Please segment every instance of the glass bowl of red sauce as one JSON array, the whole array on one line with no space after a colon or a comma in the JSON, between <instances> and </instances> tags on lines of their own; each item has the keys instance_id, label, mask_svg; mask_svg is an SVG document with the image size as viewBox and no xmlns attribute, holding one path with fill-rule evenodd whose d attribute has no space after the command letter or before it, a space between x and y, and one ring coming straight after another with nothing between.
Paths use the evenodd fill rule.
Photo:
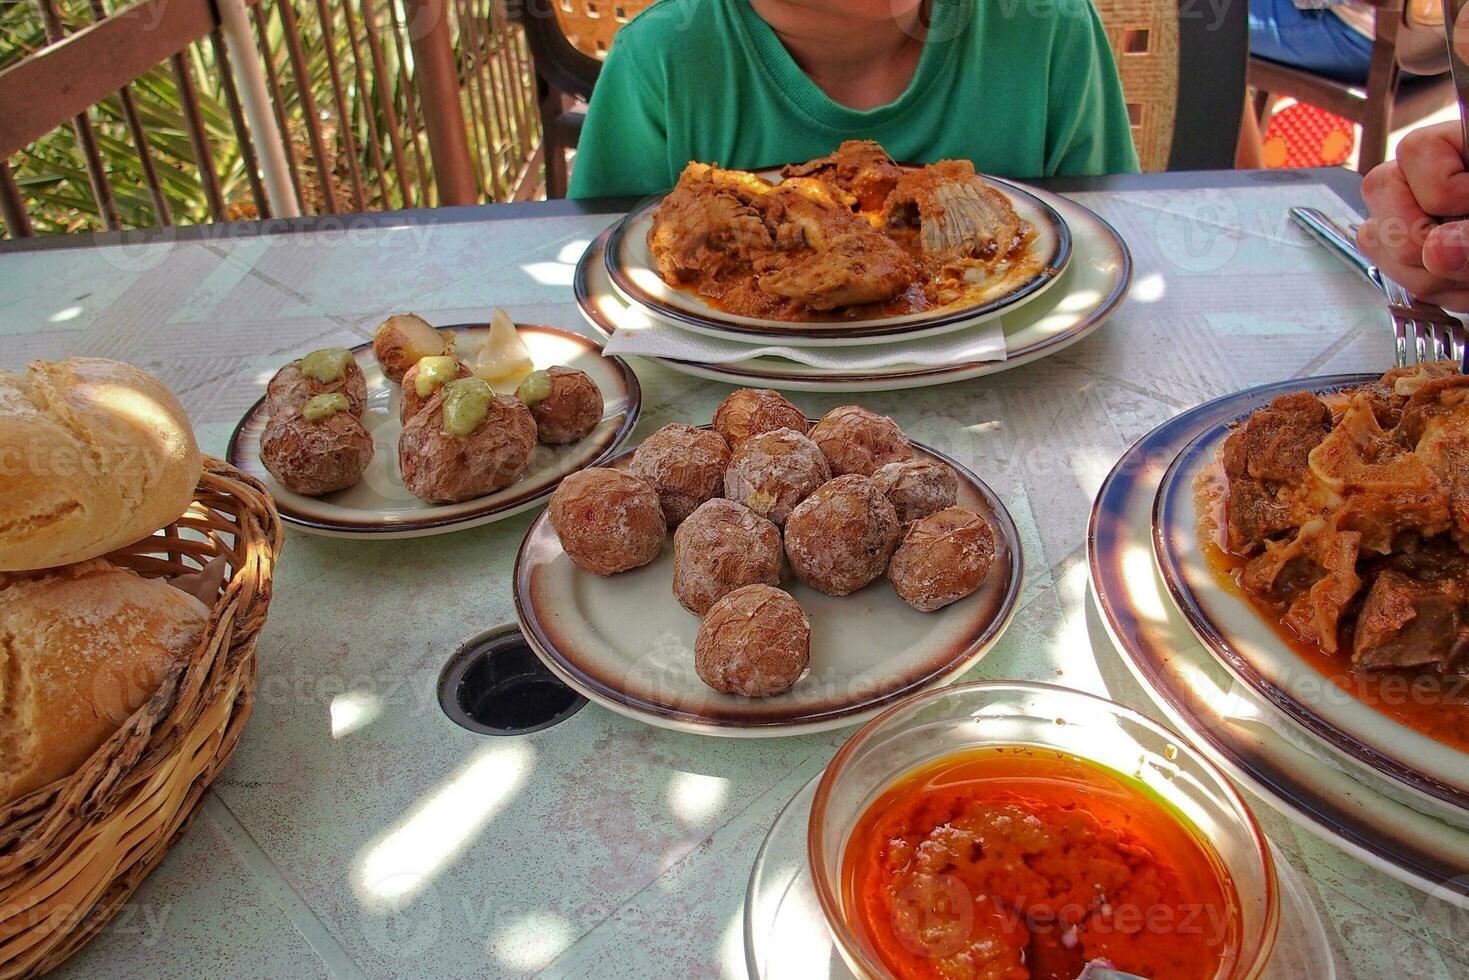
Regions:
<instances>
[{"instance_id":1,"label":"glass bowl of red sauce","mask_svg":"<svg viewBox=\"0 0 1469 980\"><path fill-rule=\"evenodd\" d=\"M837 753L818 783L808 826L808 853L816 892L843 958L859 977L911 980L1075 980L1090 963L1157 980L1238 980L1260 976L1274 944L1279 912L1276 873L1268 843L1245 803L1219 770L1171 733L1128 707L1080 692L1038 683L992 682L943 688L907 699L865 724Z\"/></svg>"}]
</instances>

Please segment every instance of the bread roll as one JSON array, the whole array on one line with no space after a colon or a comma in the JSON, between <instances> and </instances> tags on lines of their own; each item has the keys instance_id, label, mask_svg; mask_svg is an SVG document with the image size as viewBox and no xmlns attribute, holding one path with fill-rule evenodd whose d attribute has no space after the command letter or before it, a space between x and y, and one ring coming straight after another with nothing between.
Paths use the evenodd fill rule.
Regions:
<instances>
[{"instance_id":1,"label":"bread roll","mask_svg":"<svg viewBox=\"0 0 1469 980\"><path fill-rule=\"evenodd\" d=\"M24 374L0 371L0 571L48 568L97 557L145 537L180 517L190 504L202 471L202 461L188 418L175 397L156 379L131 365L101 359L77 358L58 362L33 362Z\"/></svg>"},{"instance_id":2,"label":"bread roll","mask_svg":"<svg viewBox=\"0 0 1469 980\"><path fill-rule=\"evenodd\" d=\"M159 579L148 579L99 559L31 576L0 576L0 801L11 801L72 773L153 694L170 665L186 655L199 643L210 610L194 597Z\"/></svg>"}]
</instances>

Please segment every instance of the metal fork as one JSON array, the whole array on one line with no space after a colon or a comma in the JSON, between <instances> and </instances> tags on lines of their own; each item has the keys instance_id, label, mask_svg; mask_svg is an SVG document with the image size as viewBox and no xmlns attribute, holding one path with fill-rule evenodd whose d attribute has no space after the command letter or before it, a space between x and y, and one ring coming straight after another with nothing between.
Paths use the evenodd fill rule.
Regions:
<instances>
[{"instance_id":1,"label":"metal fork","mask_svg":"<svg viewBox=\"0 0 1469 980\"><path fill-rule=\"evenodd\" d=\"M1416 363L1451 359L1460 365L1460 371L1469 371L1469 338L1461 321L1441 308L1415 299L1404 287L1387 277L1359 251L1351 234L1328 215L1316 208L1292 207L1289 212L1294 221L1379 288L1386 296L1394 333L1394 362L1396 367L1406 367Z\"/></svg>"}]
</instances>

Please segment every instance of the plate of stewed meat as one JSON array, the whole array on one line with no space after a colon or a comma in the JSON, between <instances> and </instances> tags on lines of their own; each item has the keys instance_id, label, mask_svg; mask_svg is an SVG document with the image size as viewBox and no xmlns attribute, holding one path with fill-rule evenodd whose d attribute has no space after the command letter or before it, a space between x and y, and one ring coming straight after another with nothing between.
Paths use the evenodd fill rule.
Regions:
<instances>
[{"instance_id":1,"label":"plate of stewed meat","mask_svg":"<svg viewBox=\"0 0 1469 980\"><path fill-rule=\"evenodd\" d=\"M994 492L960 463L910 440L893 420L856 405L840 406L813 422L783 396L769 389L739 389L724 400L708 426L673 422L649 434L635 450L564 479L525 536L515 567L515 597L521 629L542 661L567 684L603 706L657 726L711 735L752 736L799 734L858 723L905 695L953 681L994 646L1014 612L1023 568L1015 524Z\"/></svg>"},{"instance_id":2,"label":"plate of stewed meat","mask_svg":"<svg viewBox=\"0 0 1469 980\"><path fill-rule=\"evenodd\" d=\"M1461 826L1469 824L1469 438L1469 379L1450 363L1393 370L1383 375L1305 380L1297 391L1266 398L1247 392L1232 396L1240 411L1200 434L1175 460L1161 482L1154 511L1154 555L1172 596L1203 644L1246 686L1283 714L1321 757L1395 799Z\"/></svg>"},{"instance_id":3,"label":"plate of stewed meat","mask_svg":"<svg viewBox=\"0 0 1469 980\"><path fill-rule=\"evenodd\" d=\"M682 328L738 340L779 337L784 343L814 345L868 343L933 335L967 327L1032 299L1056 281L1071 258L1071 237L1065 221L1049 204L1019 185L977 174L970 161L946 160L923 166L901 166L873 141L846 141L831 155L773 171L747 172L691 161L671 193L645 202L614 227L606 249L606 267L614 287L631 302Z\"/></svg>"}]
</instances>

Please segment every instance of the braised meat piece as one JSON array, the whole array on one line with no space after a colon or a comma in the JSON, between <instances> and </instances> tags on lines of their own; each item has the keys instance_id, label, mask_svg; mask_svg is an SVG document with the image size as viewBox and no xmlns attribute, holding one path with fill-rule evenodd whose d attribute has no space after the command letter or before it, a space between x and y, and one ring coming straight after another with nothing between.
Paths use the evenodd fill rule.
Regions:
<instances>
[{"instance_id":1,"label":"braised meat piece","mask_svg":"<svg viewBox=\"0 0 1469 980\"><path fill-rule=\"evenodd\" d=\"M881 219L890 234L916 228L923 253L939 262L963 264L968 260L991 262L1009 255L1022 234L1022 223L1007 198L979 177L969 161L944 160L904 175L885 202Z\"/></svg>"},{"instance_id":2,"label":"braised meat piece","mask_svg":"<svg viewBox=\"0 0 1469 980\"><path fill-rule=\"evenodd\" d=\"M1266 408L1254 413L1243 427L1245 463L1247 474L1254 479L1286 482L1298 480L1304 476L1311 451L1324 440L1331 430L1331 416L1325 405L1311 393L1302 392L1277 398Z\"/></svg>"},{"instance_id":3,"label":"braised meat piece","mask_svg":"<svg viewBox=\"0 0 1469 980\"><path fill-rule=\"evenodd\" d=\"M1245 555L1257 551L1267 540L1296 527L1309 518L1311 511L1307 499L1310 480L1309 454L1331 431L1331 414L1320 400L1306 392L1281 397L1252 415L1245 424L1225 441L1222 460L1228 483L1225 511L1230 551Z\"/></svg>"},{"instance_id":4,"label":"braised meat piece","mask_svg":"<svg viewBox=\"0 0 1469 980\"><path fill-rule=\"evenodd\" d=\"M764 256L756 265L758 288L765 293L790 299L811 309L824 311L846 306L886 301L902 292L919 272L914 262L896 243L877 232L867 220L855 214L833 196L828 185L810 178L794 178L783 183L771 192L765 206L765 219L779 250Z\"/></svg>"},{"instance_id":5,"label":"braised meat piece","mask_svg":"<svg viewBox=\"0 0 1469 980\"><path fill-rule=\"evenodd\" d=\"M1352 653L1352 664L1367 670L1415 668L1433 665L1445 670L1454 668L1469 649L1469 623L1465 623L1463 585L1452 579L1430 582L1420 581L1391 569L1380 572L1371 586L1357 620Z\"/></svg>"},{"instance_id":6,"label":"braised meat piece","mask_svg":"<svg viewBox=\"0 0 1469 980\"><path fill-rule=\"evenodd\" d=\"M773 186L752 175L736 171L727 171L698 163L688 164L673 191L656 208L647 243L655 259L661 277L671 283L688 283L707 275L716 278L728 272L748 267L757 255L772 247L771 235L757 206Z\"/></svg>"},{"instance_id":7,"label":"braised meat piece","mask_svg":"<svg viewBox=\"0 0 1469 980\"><path fill-rule=\"evenodd\" d=\"M781 171L784 177L813 177L833 186L851 197L853 206L862 211L878 211L903 175L903 171L889 156L880 144L869 140L846 140L832 154L798 165L787 166Z\"/></svg>"},{"instance_id":8,"label":"braised meat piece","mask_svg":"<svg viewBox=\"0 0 1469 980\"><path fill-rule=\"evenodd\" d=\"M915 274L912 261L897 245L879 235L869 232L840 236L830 239L824 249L806 251L757 278L758 288L766 293L790 299L814 310L825 311L847 306L878 302L892 298L904 290Z\"/></svg>"}]
</instances>

